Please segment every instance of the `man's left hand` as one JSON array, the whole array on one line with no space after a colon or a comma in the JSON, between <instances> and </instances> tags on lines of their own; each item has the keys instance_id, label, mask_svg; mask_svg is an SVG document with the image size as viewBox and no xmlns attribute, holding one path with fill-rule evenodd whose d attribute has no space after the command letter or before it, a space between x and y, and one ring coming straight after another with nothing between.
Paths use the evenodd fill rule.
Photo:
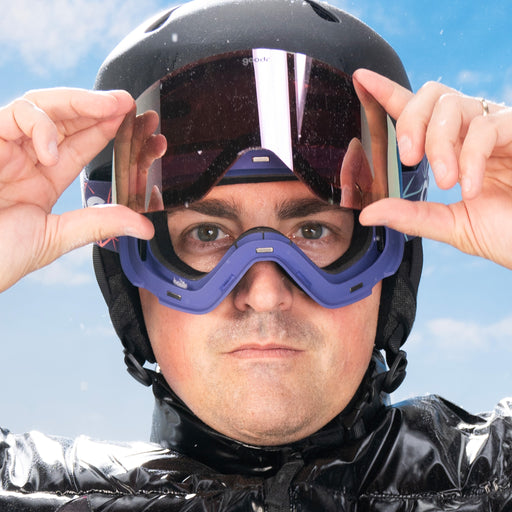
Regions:
<instances>
[{"instance_id":1,"label":"man's left hand","mask_svg":"<svg viewBox=\"0 0 512 512\"><path fill-rule=\"evenodd\" d=\"M415 94L388 79L367 70L359 70L354 73L354 82L358 92L371 94L397 122L397 135L401 159L404 164L411 166L417 164L426 152L435 179L440 189L449 189L460 183L462 197L460 201L452 204L442 204L430 202L413 202L400 199L384 199L365 208L360 217L364 225L385 225L405 233L428 238L447 243L467 253L483 257L512 269L512 109L477 98L468 97L439 83L427 83Z\"/></svg>"}]
</instances>

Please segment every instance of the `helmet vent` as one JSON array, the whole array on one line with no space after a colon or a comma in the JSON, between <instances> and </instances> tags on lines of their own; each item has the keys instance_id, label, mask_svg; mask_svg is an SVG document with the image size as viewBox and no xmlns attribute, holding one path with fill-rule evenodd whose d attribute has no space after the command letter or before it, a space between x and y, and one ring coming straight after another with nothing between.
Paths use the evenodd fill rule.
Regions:
<instances>
[{"instance_id":1,"label":"helmet vent","mask_svg":"<svg viewBox=\"0 0 512 512\"><path fill-rule=\"evenodd\" d=\"M324 7L312 0L303 0L310 5L317 15L324 19L325 20L331 22L339 23L339 19L333 14Z\"/></svg>"},{"instance_id":2,"label":"helmet vent","mask_svg":"<svg viewBox=\"0 0 512 512\"><path fill-rule=\"evenodd\" d=\"M167 12L160 17L149 26L145 31L145 33L149 33L154 31L161 27L167 21L174 10L174 9L168 12Z\"/></svg>"}]
</instances>

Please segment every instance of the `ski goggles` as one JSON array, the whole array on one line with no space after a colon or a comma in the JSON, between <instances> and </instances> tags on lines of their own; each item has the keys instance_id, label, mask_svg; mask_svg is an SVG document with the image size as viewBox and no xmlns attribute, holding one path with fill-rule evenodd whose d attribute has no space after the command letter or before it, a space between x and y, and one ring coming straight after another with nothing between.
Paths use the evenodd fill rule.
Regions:
<instances>
[{"instance_id":1,"label":"ski goggles","mask_svg":"<svg viewBox=\"0 0 512 512\"><path fill-rule=\"evenodd\" d=\"M424 198L427 162L414 169L402 170L398 155L394 125L382 107L371 97L358 98L349 75L307 55L271 49L254 49L213 56L174 71L151 86L136 100L137 111L129 114L120 128L114 144L112 187L112 202L128 206L154 220L156 235L150 243L123 237L118 244L123 270L135 286L147 288L163 303L176 309L196 313L204 313L213 309L226 297L251 265L259 261L273 261L279 264L292 280L321 305L332 308L346 305L367 296L378 281L395 272L402 258L404 240L402 235L386 228L365 228L359 225L357 213L368 204L385 197L404 197L404 182L410 198ZM181 257L172 234L172 212L199 202L216 186L232 184L300 180L323 202L345 211L352 211L349 243L335 244L327 264L302 249L289 235L264 226L244 232L216 258L214 266L191 265ZM156 158L163 136L168 149L161 158Z\"/></svg>"}]
</instances>

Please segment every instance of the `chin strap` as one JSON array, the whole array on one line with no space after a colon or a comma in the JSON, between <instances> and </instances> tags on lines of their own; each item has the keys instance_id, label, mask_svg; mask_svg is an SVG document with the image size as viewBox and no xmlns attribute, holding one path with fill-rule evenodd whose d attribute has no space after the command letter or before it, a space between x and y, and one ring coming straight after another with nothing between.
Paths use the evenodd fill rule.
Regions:
<instances>
[{"instance_id":1,"label":"chin strap","mask_svg":"<svg viewBox=\"0 0 512 512\"><path fill-rule=\"evenodd\" d=\"M390 394L396 390L401 384L405 378L406 374L407 360L407 355L405 351L400 349L408 335L409 329L406 330L403 323L399 323L388 340L385 348L386 360L389 370L385 373L385 377L382 383L382 391Z\"/></svg>"},{"instance_id":2,"label":"chin strap","mask_svg":"<svg viewBox=\"0 0 512 512\"><path fill-rule=\"evenodd\" d=\"M152 385L154 381L155 372L142 366L136 358L129 351L125 349L124 352L124 361L127 367L128 373L136 380L143 385L148 387Z\"/></svg>"},{"instance_id":3,"label":"chin strap","mask_svg":"<svg viewBox=\"0 0 512 512\"><path fill-rule=\"evenodd\" d=\"M406 374L407 360L407 355L405 351L399 350L394 357L394 359L390 366L390 368L385 374L385 378L382 384L382 391L389 394L395 391L401 384L405 378ZM386 357L389 363L389 356Z\"/></svg>"},{"instance_id":4,"label":"chin strap","mask_svg":"<svg viewBox=\"0 0 512 512\"><path fill-rule=\"evenodd\" d=\"M393 275L383 280L376 338L376 348L385 351L387 364L389 369L382 378L381 391L391 393L397 389L404 380L406 373L407 360L406 353L401 348L405 342L413 326L417 305L416 301L422 266L422 250L421 239L415 238L406 243L404 250L404 258L397 272Z\"/></svg>"}]
</instances>

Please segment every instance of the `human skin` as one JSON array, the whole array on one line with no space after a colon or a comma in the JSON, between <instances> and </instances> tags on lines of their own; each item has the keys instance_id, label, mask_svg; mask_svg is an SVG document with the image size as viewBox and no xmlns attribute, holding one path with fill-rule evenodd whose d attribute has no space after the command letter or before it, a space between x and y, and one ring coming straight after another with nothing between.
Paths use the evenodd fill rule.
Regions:
<instances>
[{"instance_id":1,"label":"human skin","mask_svg":"<svg viewBox=\"0 0 512 512\"><path fill-rule=\"evenodd\" d=\"M258 262L251 267L234 289L219 306L207 314L195 315L177 311L160 304L155 296L141 288L140 293L145 321L154 352L162 373L173 390L201 420L219 432L242 442L258 445L277 445L296 441L317 431L343 410L355 393L369 364L374 343L380 295L380 282L370 296L351 305L336 309L327 309L317 304L287 278L274 262ZM268 226L290 235L306 219L328 224L338 218L331 212L313 213L307 216L283 220L278 213L284 199L294 202L315 197L306 187L299 182L216 186L206 198L220 200L237 212L237 219L189 212L168 223L192 226L199 222L214 223L235 237L245 230L258 226Z\"/></svg>"}]
</instances>

